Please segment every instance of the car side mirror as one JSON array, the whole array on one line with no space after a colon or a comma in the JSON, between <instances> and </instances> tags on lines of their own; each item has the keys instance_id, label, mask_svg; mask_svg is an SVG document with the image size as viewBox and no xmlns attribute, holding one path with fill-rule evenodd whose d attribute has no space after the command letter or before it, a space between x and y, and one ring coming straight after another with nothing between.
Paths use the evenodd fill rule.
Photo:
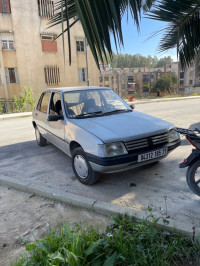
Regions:
<instances>
[{"instance_id":1,"label":"car side mirror","mask_svg":"<svg viewBox=\"0 0 200 266\"><path fill-rule=\"evenodd\" d=\"M128 105L130 106L130 108L134 110L135 109L135 105L133 104Z\"/></svg>"},{"instance_id":2,"label":"car side mirror","mask_svg":"<svg viewBox=\"0 0 200 266\"><path fill-rule=\"evenodd\" d=\"M48 121L54 121L63 120L64 119L63 115L49 115L48 117Z\"/></svg>"}]
</instances>

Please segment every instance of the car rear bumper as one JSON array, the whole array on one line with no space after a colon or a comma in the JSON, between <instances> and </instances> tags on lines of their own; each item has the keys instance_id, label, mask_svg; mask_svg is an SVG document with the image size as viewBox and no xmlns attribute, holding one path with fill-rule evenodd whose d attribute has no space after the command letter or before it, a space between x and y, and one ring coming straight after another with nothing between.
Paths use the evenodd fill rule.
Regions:
<instances>
[{"instance_id":1,"label":"car rear bumper","mask_svg":"<svg viewBox=\"0 0 200 266\"><path fill-rule=\"evenodd\" d=\"M166 157L169 153L170 152L180 145L181 141L179 139L178 141L168 144L164 146L159 146L153 149L144 150L133 153L115 157L111 157L103 158L87 154L88 158L88 159L93 170L97 172L107 173L111 173L123 171L134 168L152 163L160 160ZM138 162L138 155L153 151L164 148L165 147L169 148L168 149L168 153L164 156L159 157L149 160L141 162Z\"/></svg>"}]
</instances>

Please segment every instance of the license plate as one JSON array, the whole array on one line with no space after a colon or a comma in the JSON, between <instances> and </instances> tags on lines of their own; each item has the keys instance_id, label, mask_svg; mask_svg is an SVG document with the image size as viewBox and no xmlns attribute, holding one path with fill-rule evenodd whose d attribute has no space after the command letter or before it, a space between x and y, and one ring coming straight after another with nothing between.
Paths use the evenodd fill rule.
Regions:
<instances>
[{"instance_id":1,"label":"license plate","mask_svg":"<svg viewBox=\"0 0 200 266\"><path fill-rule=\"evenodd\" d=\"M160 157L161 157L167 154L167 148L163 148L161 149L155 150L153 151L138 155L138 162L141 162L154 159Z\"/></svg>"}]
</instances>

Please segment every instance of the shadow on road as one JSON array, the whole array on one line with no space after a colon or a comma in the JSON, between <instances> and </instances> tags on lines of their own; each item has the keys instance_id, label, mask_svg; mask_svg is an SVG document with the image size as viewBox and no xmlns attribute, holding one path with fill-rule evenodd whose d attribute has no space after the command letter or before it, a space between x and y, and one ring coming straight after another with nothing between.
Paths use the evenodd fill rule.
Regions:
<instances>
[{"instance_id":1,"label":"shadow on road","mask_svg":"<svg viewBox=\"0 0 200 266\"><path fill-rule=\"evenodd\" d=\"M97 184L90 186L86 186L82 184L75 178L71 165L71 159L65 154L54 146L50 145L43 147L38 146L35 141L29 141L0 147L0 175L6 176L18 179L22 181L24 180L37 183L39 185L48 187L54 189L68 192L102 201L113 202L117 202L124 205L124 201L130 206L137 204L147 206L150 202L154 203L156 197L162 197L162 194L172 195L176 197L181 193L190 192L185 179L185 169L179 169L178 164L181 162L175 157L171 157L171 154L165 159L156 164L149 165L129 170L124 172L109 174L102 174L100 180ZM183 148L180 146L177 150Z\"/></svg>"}]
</instances>

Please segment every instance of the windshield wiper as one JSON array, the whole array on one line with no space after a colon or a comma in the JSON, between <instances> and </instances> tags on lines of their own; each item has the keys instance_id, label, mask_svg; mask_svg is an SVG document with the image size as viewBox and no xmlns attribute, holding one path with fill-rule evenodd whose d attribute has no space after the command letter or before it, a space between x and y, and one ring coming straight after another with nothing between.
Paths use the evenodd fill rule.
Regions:
<instances>
[{"instance_id":1,"label":"windshield wiper","mask_svg":"<svg viewBox=\"0 0 200 266\"><path fill-rule=\"evenodd\" d=\"M98 111L94 112L85 113L77 115L76 116L75 118L80 118L91 117L95 116L99 114L102 114L102 111Z\"/></svg>"},{"instance_id":2,"label":"windshield wiper","mask_svg":"<svg viewBox=\"0 0 200 266\"><path fill-rule=\"evenodd\" d=\"M117 109L107 112L105 112L104 115L116 113L121 112L132 112L132 108L131 110L127 109Z\"/></svg>"}]
</instances>

